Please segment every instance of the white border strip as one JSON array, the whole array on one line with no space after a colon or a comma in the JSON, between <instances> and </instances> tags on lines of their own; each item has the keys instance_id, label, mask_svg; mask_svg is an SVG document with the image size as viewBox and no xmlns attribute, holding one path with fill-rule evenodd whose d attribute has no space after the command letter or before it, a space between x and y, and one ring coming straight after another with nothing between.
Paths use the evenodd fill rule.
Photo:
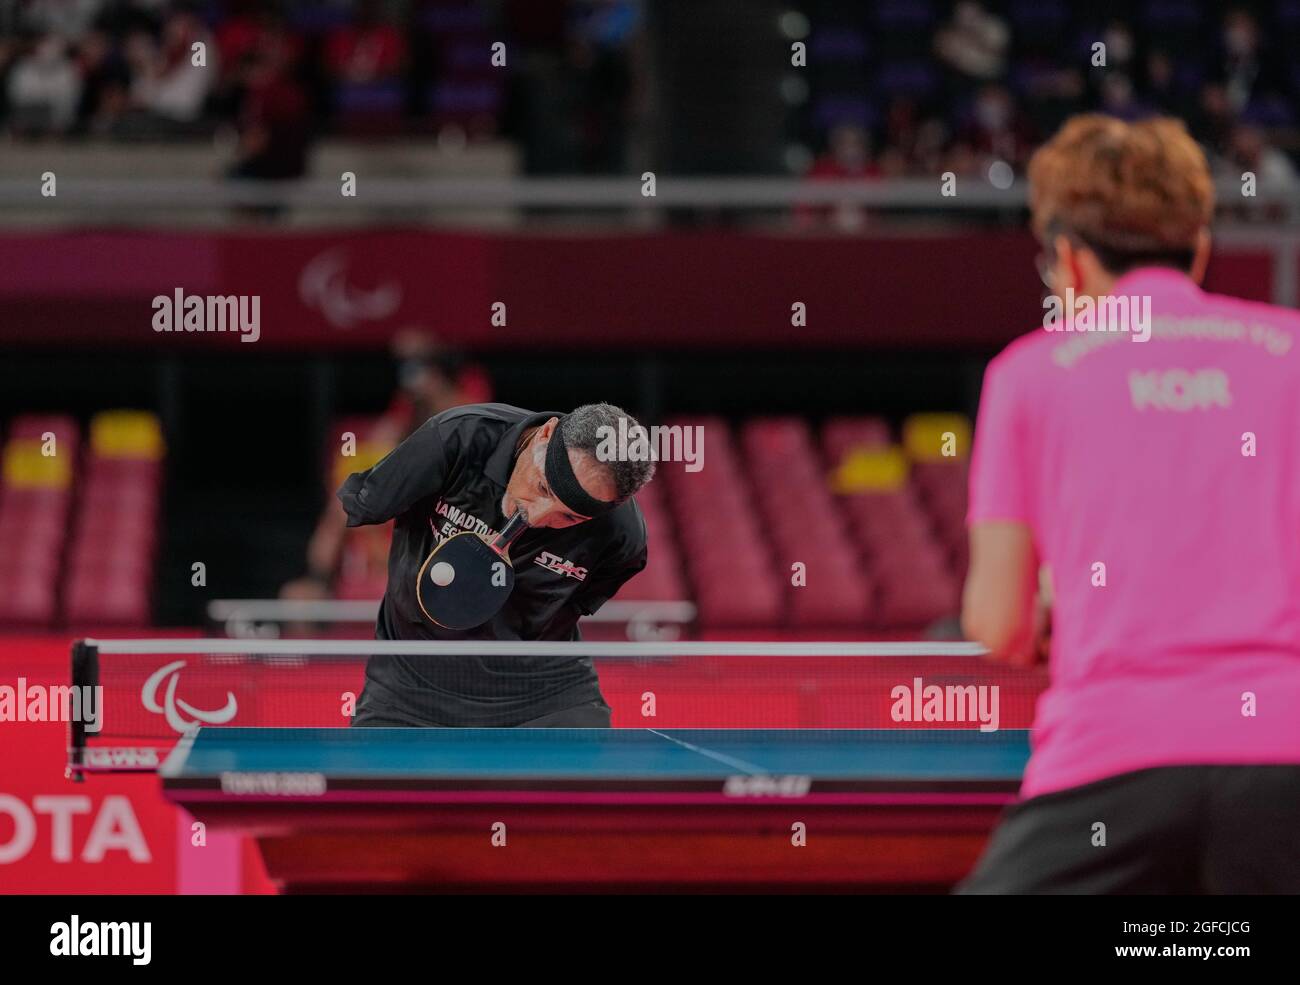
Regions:
<instances>
[{"instance_id":1,"label":"white border strip","mask_svg":"<svg viewBox=\"0 0 1300 985\"><path fill-rule=\"evenodd\" d=\"M104 654L317 655L503 656L610 657L740 656L860 656L864 657L915 656L977 657L988 653L982 646L971 642L877 642L865 641L823 642L803 641L781 642L746 641L638 642L477 641L434 641L234 639L87 639L83 641Z\"/></svg>"}]
</instances>

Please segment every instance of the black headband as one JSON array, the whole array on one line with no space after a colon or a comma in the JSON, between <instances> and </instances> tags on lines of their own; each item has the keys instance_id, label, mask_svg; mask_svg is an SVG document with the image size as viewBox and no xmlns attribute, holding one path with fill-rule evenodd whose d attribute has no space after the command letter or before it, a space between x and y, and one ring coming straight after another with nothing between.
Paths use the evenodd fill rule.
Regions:
<instances>
[{"instance_id":1,"label":"black headband","mask_svg":"<svg viewBox=\"0 0 1300 985\"><path fill-rule=\"evenodd\" d=\"M619 503L598 500L590 496L583 488L574 473L562 435L562 418L555 428L548 444L545 462L545 473L547 482L552 492L561 503L572 512L584 517L593 518L613 510Z\"/></svg>"}]
</instances>

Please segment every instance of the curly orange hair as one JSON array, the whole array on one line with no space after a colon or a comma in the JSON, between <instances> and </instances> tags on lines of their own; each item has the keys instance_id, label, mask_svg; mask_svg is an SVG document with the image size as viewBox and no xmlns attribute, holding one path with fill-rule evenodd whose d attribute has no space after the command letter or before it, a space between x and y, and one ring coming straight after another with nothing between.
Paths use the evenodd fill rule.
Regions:
<instances>
[{"instance_id":1,"label":"curly orange hair","mask_svg":"<svg viewBox=\"0 0 1300 985\"><path fill-rule=\"evenodd\" d=\"M1075 233L1087 244L1112 254L1192 253L1200 231L1209 225L1214 210L1214 187L1204 154L1178 119L1154 118L1130 124L1101 114L1082 114L1069 119L1057 134L1033 155L1028 170L1033 227L1040 239L1050 235L1049 228Z\"/></svg>"}]
</instances>

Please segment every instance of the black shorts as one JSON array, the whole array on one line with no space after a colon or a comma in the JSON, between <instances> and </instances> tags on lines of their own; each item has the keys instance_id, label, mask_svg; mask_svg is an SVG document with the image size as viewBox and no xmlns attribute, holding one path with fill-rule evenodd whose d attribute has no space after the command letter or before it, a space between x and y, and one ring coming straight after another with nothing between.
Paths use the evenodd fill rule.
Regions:
<instances>
[{"instance_id":1,"label":"black shorts","mask_svg":"<svg viewBox=\"0 0 1300 985\"><path fill-rule=\"evenodd\" d=\"M588 728L609 728L611 724L611 709L602 701L591 701L522 722L512 727ZM377 711L369 706L360 706L350 724L354 727L453 727L424 722L417 722L385 717L382 710Z\"/></svg>"},{"instance_id":2,"label":"black shorts","mask_svg":"<svg viewBox=\"0 0 1300 985\"><path fill-rule=\"evenodd\" d=\"M1178 766L1141 770L1024 801L1007 810L973 872L955 891L970 894L1061 893L1090 894L1300 894L1300 765L1255 766Z\"/></svg>"}]
</instances>

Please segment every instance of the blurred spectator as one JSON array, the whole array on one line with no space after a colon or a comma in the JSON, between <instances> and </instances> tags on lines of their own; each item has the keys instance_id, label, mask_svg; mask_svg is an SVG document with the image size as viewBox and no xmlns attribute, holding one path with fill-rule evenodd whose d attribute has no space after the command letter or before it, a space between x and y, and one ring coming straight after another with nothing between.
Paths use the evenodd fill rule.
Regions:
<instances>
[{"instance_id":1,"label":"blurred spectator","mask_svg":"<svg viewBox=\"0 0 1300 985\"><path fill-rule=\"evenodd\" d=\"M429 133L433 122L451 120L472 140L506 132L518 145L526 174L626 172L651 80L644 36L651 8L640 0L248 0L0 0L0 127L25 136L76 132L108 136L182 137L209 134L218 123L233 124L240 135L233 175L286 179L302 174L312 133L333 130L353 134ZM810 180L976 173L998 158L1019 171L1034 140L1056 130L1067 115L1092 108L1129 120L1154 112L1179 116L1207 149L1226 162L1253 154L1277 174L1300 145L1300 73L1282 59L1279 25L1296 0L1234 6L1203 20L1188 17L1189 3L1147 4L1130 17L1051 0L1013 4L960 0L922 5L907 17L908 29L874 31L807 74L812 90L796 124L828 149L806 176ZM498 36L509 43L508 77L504 81L478 59ZM851 228L863 215L822 209L801 216ZM863 125L854 133L831 133L848 106ZM806 15L833 26L835 5L807 4ZM1105 65L1092 66L1092 45L1105 43ZM206 64L194 65L193 44L205 43Z\"/></svg>"},{"instance_id":2,"label":"blurred spectator","mask_svg":"<svg viewBox=\"0 0 1300 985\"><path fill-rule=\"evenodd\" d=\"M277 58L287 71L295 69L303 57L305 45L302 36L291 31L277 8L269 5L245 4L246 9L237 9L233 16L221 23L214 32L223 72L232 77L260 52L272 46L278 49Z\"/></svg>"},{"instance_id":3,"label":"blurred spectator","mask_svg":"<svg viewBox=\"0 0 1300 985\"><path fill-rule=\"evenodd\" d=\"M238 119L238 144L232 177L264 179L290 179L302 177L306 172L311 130L307 95L291 74L292 49L272 34L266 36L241 59L239 86L242 96Z\"/></svg>"},{"instance_id":4,"label":"blurred spectator","mask_svg":"<svg viewBox=\"0 0 1300 985\"><path fill-rule=\"evenodd\" d=\"M889 104L885 120L884 144L890 148L897 150L908 163L909 169L913 159L921 115L920 109L916 100L907 96L896 96Z\"/></svg>"},{"instance_id":5,"label":"blurred spectator","mask_svg":"<svg viewBox=\"0 0 1300 985\"><path fill-rule=\"evenodd\" d=\"M396 333L389 348L396 363L399 388L381 422L379 434L392 443L397 444L429 418L445 410L468 403L491 401L491 384L483 370L459 351L445 346L429 333L419 328L407 328Z\"/></svg>"},{"instance_id":6,"label":"blurred spectator","mask_svg":"<svg viewBox=\"0 0 1300 985\"><path fill-rule=\"evenodd\" d=\"M857 124L844 123L836 126L829 135L827 152L815 160L807 175L811 179L856 179L879 176L872 162L870 138L865 128Z\"/></svg>"},{"instance_id":7,"label":"blurred spectator","mask_svg":"<svg viewBox=\"0 0 1300 985\"><path fill-rule=\"evenodd\" d=\"M1138 101L1132 81L1128 74L1120 72L1109 72L1102 78L1100 96L1102 111L1119 119L1131 122L1149 114L1149 110Z\"/></svg>"},{"instance_id":8,"label":"blurred spectator","mask_svg":"<svg viewBox=\"0 0 1300 985\"><path fill-rule=\"evenodd\" d=\"M92 27L105 4L105 0L26 0L21 9L21 27L36 34L55 34L69 41L78 39Z\"/></svg>"},{"instance_id":9,"label":"blurred spectator","mask_svg":"<svg viewBox=\"0 0 1300 985\"><path fill-rule=\"evenodd\" d=\"M1294 164L1285 153L1268 144L1259 128L1248 125L1238 125L1232 131L1229 138L1227 155L1219 159L1215 169L1224 180L1240 183L1247 171L1255 176L1255 190L1258 197L1282 196L1285 201L1261 203L1263 207L1250 207L1254 204L1243 198L1238 208L1231 198L1221 203L1239 219L1280 220L1286 218L1300 195L1300 177Z\"/></svg>"},{"instance_id":10,"label":"blurred spectator","mask_svg":"<svg viewBox=\"0 0 1300 985\"><path fill-rule=\"evenodd\" d=\"M1276 73L1265 61L1261 49L1259 29L1254 17L1244 9L1230 10L1224 17L1222 32L1222 57L1215 80L1222 86L1230 109L1235 114L1240 114L1247 109L1253 98L1267 93L1277 86Z\"/></svg>"},{"instance_id":11,"label":"blurred spectator","mask_svg":"<svg viewBox=\"0 0 1300 985\"><path fill-rule=\"evenodd\" d=\"M916 129L913 153L917 173L928 175L936 175L948 169L945 165L944 158L951 136L946 122L939 117L931 116L922 121Z\"/></svg>"},{"instance_id":12,"label":"blurred spectator","mask_svg":"<svg viewBox=\"0 0 1300 985\"><path fill-rule=\"evenodd\" d=\"M1256 176L1261 190L1287 192L1295 190L1297 183L1297 168L1286 154L1267 143L1262 132L1257 126L1239 125L1233 130L1230 143L1232 160L1243 171L1252 171Z\"/></svg>"},{"instance_id":13,"label":"blurred spectator","mask_svg":"<svg viewBox=\"0 0 1300 985\"><path fill-rule=\"evenodd\" d=\"M969 145L976 154L1003 161L1018 169L1025 162L1034 142L1034 136L1027 120L1017 107L1009 90L1000 84L989 84L981 88L974 102L966 125L959 134L960 140Z\"/></svg>"},{"instance_id":14,"label":"blurred spectator","mask_svg":"<svg viewBox=\"0 0 1300 985\"><path fill-rule=\"evenodd\" d=\"M1154 49L1148 53L1145 64L1145 97L1154 112L1186 119L1191 115L1192 105L1184 92L1180 91L1176 75L1175 64L1169 53L1161 49Z\"/></svg>"},{"instance_id":15,"label":"blurred spectator","mask_svg":"<svg viewBox=\"0 0 1300 985\"><path fill-rule=\"evenodd\" d=\"M178 12L169 16L164 24L161 39L157 44L143 32L136 32L128 39L127 58L133 71L130 98L133 107L159 123L191 124L199 120L209 93L219 73L219 57L215 44L201 21L191 13ZM195 44L203 44L201 64L199 55L194 49Z\"/></svg>"},{"instance_id":16,"label":"blurred spectator","mask_svg":"<svg viewBox=\"0 0 1300 985\"><path fill-rule=\"evenodd\" d=\"M1103 32L1102 39L1104 46L1105 62L1104 66L1098 66L1104 71L1126 71L1131 69L1136 57L1136 43L1132 30L1125 22L1116 20L1111 22Z\"/></svg>"},{"instance_id":17,"label":"blurred spectator","mask_svg":"<svg viewBox=\"0 0 1300 985\"><path fill-rule=\"evenodd\" d=\"M93 31L83 37L77 49L77 62L83 85L77 116L81 128L91 133L102 134L110 131L128 108L128 94L130 86L130 70L120 50L114 46L109 36L103 32Z\"/></svg>"},{"instance_id":18,"label":"blurred spectator","mask_svg":"<svg viewBox=\"0 0 1300 985\"><path fill-rule=\"evenodd\" d=\"M326 43L326 65L331 76L337 83L362 84L396 80L402 72L406 57L406 45L403 37L394 26L381 20L378 3L373 0L360 0L352 23L333 29Z\"/></svg>"},{"instance_id":19,"label":"blurred spectator","mask_svg":"<svg viewBox=\"0 0 1300 985\"><path fill-rule=\"evenodd\" d=\"M980 157L969 144L959 141L950 146L946 154L942 168L943 171L950 171L955 175L974 175L980 173L981 167Z\"/></svg>"},{"instance_id":20,"label":"blurred spectator","mask_svg":"<svg viewBox=\"0 0 1300 985\"><path fill-rule=\"evenodd\" d=\"M1199 100L1195 107L1192 119L1191 132L1196 139L1213 151L1222 152L1227 146L1234 120L1234 116L1226 90L1221 84L1209 83L1202 87Z\"/></svg>"},{"instance_id":21,"label":"blurred spectator","mask_svg":"<svg viewBox=\"0 0 1300 985\"><path fill-rule=\"evenodd\" d=\"M882 178L891 179L906 177L909 171L907 158L897 147L886 146L881 151L877 159L878 165Z\"/></svg>"},{"instance_id":22,"label":"blurred spectator","mask_svg":"<svg viewBox=\"0 0 1300 985\"><path fill-rule=\"evenodd\" d=\"M805 176L811 182L871 180L880 177L880 171L872 160L869 136L864 128L855 124L840 124L831 131L826 153L815 159ZM843 231L857 230L865 224L866 214L862 207L851 204L832 205L799 205L794 212L795 222L798 227L807 228L829 224Z\"/></svg>"},{"instance_id":23,"label":"blurred spectator","mask_svg":"<svg viewBox=\"0 0 1300 985\"><path fill-rule=\"evenodd\" d=\"M82 89L82 81L75 62L69 55L66 42L59 35L48 35L37 42L30 52L15 59L7 80L7 94L12 128L19 134L36 135L69 130L75 120Z\"/></svg>"},{"instance_id":24,"label":"blurred spectator","mask_svg":"<svg viewBox=\"0 0 1300 985\"><path fill-rule=\"evenodd\" d=\"M1003 77L1006 67L1006 55L1010 34L1005 22L973 0L960 0L954 8L951 20L939 30L935 40L935 52L942 61L957 73L974 81L989 81Z\"/></svg>"}]
</instances>

